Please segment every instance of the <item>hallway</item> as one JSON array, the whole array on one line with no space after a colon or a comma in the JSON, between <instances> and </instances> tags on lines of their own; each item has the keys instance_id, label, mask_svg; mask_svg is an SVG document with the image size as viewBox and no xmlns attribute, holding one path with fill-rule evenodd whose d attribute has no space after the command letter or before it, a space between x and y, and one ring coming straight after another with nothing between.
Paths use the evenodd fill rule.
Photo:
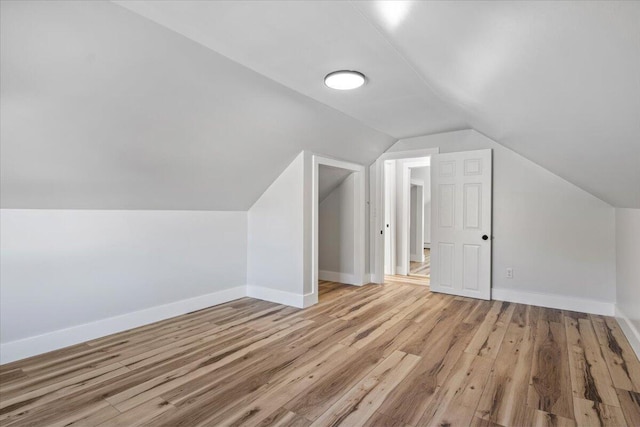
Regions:
<instances>
[{"instance_id":1,"label":"hallway","mask_svg":"<svg viewBox=\"0 0 640 427\"><path fill-rule=\"evenodd\" d=\"M424 249L425 261L423 262L418 262L410 261L410 275L416 275L430 277L430 249L426 248Z\"/></svg>"}]
</instances>

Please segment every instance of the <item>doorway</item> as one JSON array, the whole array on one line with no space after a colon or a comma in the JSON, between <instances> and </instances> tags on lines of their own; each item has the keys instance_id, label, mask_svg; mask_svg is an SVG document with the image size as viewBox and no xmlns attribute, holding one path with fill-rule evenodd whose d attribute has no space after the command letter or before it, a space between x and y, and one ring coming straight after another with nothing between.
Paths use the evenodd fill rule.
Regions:
<instances>
[{"instance_id":1,"label":"doorway","mask_svg":"<svg viewBox=\"0 0 640 427\"><path fill-rule=\"evenodd\" d=\"M410 262L408 272L409 275L430 279L430 219L431 199L430 176L430 165L411 168L410 173L411 180L410 195Z\"/></svg>"},{"instance_id":2,"label":"doorway","mask_svg":"<svg viewBox=\"0 0 640 427\"><path fill-rule=\"evenodd\" d=\"M364 166L319 156L314 154L312 158L312 231L312 293L316 301L319 294L319 282L328 281L351 285L360 286L368 282L365 276L365 187Z\"/></svg>"},{"instance_id":3,"label":"doorway","mask_svg":"<svg viewBox=\"0 0 640 427\"><path fill-rule=\"evenodd\" d=\"M396 183L396 161L384 161L384 187L385 195L384 218L384 243L385 247L384 260L385 265L384 270L384 275L395 275L396 273Z\"/></svg>"},{"instance_id":4,"label":"doorway","mask_svg":"<svg viewBox=\"0 0 640 427\"><path fill-rule=\"evenodd\" d=\"M425 248L425 243L429 245L428 235L424 231L430 229L430 213L425 213L425 209L430 209L430 156L425 156L420 158L401 158L390 160L385 160L383 164L384 174L383 180L384 192L384 227L382 231L384 242L384 274L389 276L396 275L414 275L423 279L419 284L428 285L430 270L429 261L430 257L429 248Z\"/></svg>"},{"instance_id":5,"label":"doorway","mask_svg":"<svg viewBox=\"0 0 640 427\"><path fill-rule=\"evenodd\" d=\"M354 277L355 271L355 264L354 229L355 225L353 195L355 179L351 170L324 165L319 165L318 192L318 279L322 281L329 281L347 284L353 284L357 282Z\"/></svg>"},{"instance_id":6,"label":"doorway","mask_svg":"<svg viewBox=\"0 0 640 427\"><path fill-rule=\"evenodd\" d=\"M403 161L401 174L396 170L396 178L401 177L404 182L410 179L410 168L421 166L411 163L424 156L432 156L431 184L432 194L429 243L430 263L430 286L432 291L483 299L491 299L491 258L492 166L492 149L486 149L439 154L438 147L385 153L371 166L371 199L374 205L374 215L371 258L374 283L384 283L385 249L385 231L384 216L375 213L384 211L386 202L384 189L386 181L384 163L389 160ZM402 241L402 236L406 234L404 228L409 228L410 219L407 215L406 220L399 218L396 242L402 243L396 253L400 259L396 268L396 274L408 274L410 268L408 260L406 273L402 269L403 259L407 259L410 247L410 241ZM405 206L404 212L410 212L410 200L411 188L403 187L401 205Z\"/></svg>"}]
</instances>

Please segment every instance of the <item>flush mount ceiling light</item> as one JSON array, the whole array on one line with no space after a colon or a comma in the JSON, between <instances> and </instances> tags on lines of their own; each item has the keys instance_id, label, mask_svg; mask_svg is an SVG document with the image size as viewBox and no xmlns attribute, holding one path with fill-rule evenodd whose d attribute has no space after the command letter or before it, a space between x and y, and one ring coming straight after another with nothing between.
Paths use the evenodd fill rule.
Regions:
<instances>
[{"instance_id":1,"label":"flush mount ceiling light","mask_svg":"<svg viewBox=\"0 0 640 427\"><path fill-rule=\"evenodd\" d=\"M350 90L355 89L361 86L365 83L365 75L359 72L348 70L340 70L328 74L324 80L326 86L333 89L342 90Z\"/></svg>"}]
</instances>

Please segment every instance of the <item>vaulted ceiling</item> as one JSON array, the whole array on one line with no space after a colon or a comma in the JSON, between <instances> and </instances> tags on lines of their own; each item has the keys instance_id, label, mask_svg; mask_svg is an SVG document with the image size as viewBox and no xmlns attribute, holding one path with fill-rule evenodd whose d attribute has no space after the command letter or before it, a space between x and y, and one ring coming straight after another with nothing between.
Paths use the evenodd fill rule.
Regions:
<instances>
[{"instance_id":1,"label":"vaulted ceiling","mask_svg":"<svg viewBox=\"0 0 640 427\"><path fill-rule=\"evenodd\" d=\"M301 94L168 29L112 3L92 1L1 2L1 111L0 122L1 199L3 208L247 210L303 148L362 164L373 162L395 140L336 110Z\"/></svg>"},{"instance_id":2,"label":"vaulted ceiling","mask_svg":"<svg viewBox=\"0 0 640 427\"><path fill-rule=\"evenodd\" d=\"M65 207L191 209L247 209L301 148L368 165L397 138L472 127L615 206L640 208L640 2L570 2L240 1L126 1L113 3L93 2L2 2L2 207ZM367 86L352 92L331 91L322 84L323 76L337 69L356 69L368 75Z\"/></svg>"}]
</instances>

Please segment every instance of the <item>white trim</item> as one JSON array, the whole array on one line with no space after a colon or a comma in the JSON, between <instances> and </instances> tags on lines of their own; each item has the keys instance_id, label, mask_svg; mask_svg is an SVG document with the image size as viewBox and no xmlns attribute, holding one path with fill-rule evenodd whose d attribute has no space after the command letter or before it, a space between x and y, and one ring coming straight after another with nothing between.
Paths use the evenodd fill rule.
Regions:
<instances>
[{"instance_id":1,"label":"white trim","mask_svg":"<svg viewBox=\"0 0 640 427\"><path fill-rule=\"evenodd\" d=\"M439 147L431 148L400 151L386 152L381 155L377 160L396 160L409 159L423 157L429 157L435 154L439 154Z\"/></svg>"},{"instance_id":2,"label":"white trim","mask_svg":"<svg viewBox=\"0 0 640 427\"><path fill-rule=\"evenodd\" d=\"M401 230L399 234L400 239L400 250L396 262L400 267L396 273L400 275L408 275L410 272L410 256L411 252L410 241L410 213L411 209L410 196L410 192L412 183L411 176L411 168L431 166L431 157L419 157L421 158L397 159L402 161L400 165L402 178L400 195L396 202L399 200L400 215L395 218L397 222L396 227Z\"/></svg>"},{"instance_id":3,"label":"white trim","mask_svg":"<svg viewBox=\"0 0 640 427\"><path fill-rule=\"evenodd\" d=\"M372 274L371 281L375 283L384 283L384 235L380 234L380 230L383 230L384 226L384 161L389 160L408 159L431 156L439 153L439 147L434 148L389 152L383 153L374 163L371 167L370 186L371 191L370 210L370 224L371 264Z\"/></svg>"},{"instance_id":4,"label":"white trim","mask_svg":"<svg viewBox=\"0 0 640 427\"><path fill-rule=\"evenodd\" d=\"M318 294L316 293L309 293L303 295L303 304L301 308L306 308L314 305L318 303Z\"/></svg>"},{"instance_id":5,"label":"white trim","mask_svg":"<svg viewBox=\"0 0 640 427\"><path fill-rule=\"evenodd\" d=\"M502 301L526 304L550 308L559 309L582 312L601 315L613 316L615 311L613 302L608 302L582 298L523 291L500 288L492 288L492 299Z\"/></svg>"},{"instance_id":6,"label":"white trim","mask_svg":"<svg viewBox=\"0 0 640 427\"><path fill-rule=\"evenodd\" d=\"M246 294L248 297L255 298L276 303L300 308L304 308L317 303L317 297L314 293L304 294L304 295L291 292L256 286L248 285Z\"/></svg>"},{"instance_id":7,"label":"white trim","mask_svg":"<svg viewBox=\"0 0 640 427\"><path fill-rule=\"evenodd\" d=\"M387 250L387 244L389 247L390 259L384 259L384 265L383 270L385 274L396 275L396 269L396 195L397 191L396 174L396 165L395 161L385 161L382 166L385 171L383 175L383 179L384 203L382 207L382 215L381 221L383 233L383 246L385 255ZM370 191L370 200L375 200L371 193L376 190L371 186ZM389 221L387 224L387 206L389 209ZM389 272L386 271L386 263L389 262ZM370 225L372 218L370 212ZM372 168L376 167L374 162ZM373 248L374 252L376 248L371 245ZM370 258L371 256L371 247L370 249Z\"/></svg>"},{"instance_id":8,"label":"white trim","mask_svg":"<svg viewBox=\"0 0 640 427\"><path fill-rule=\"evenodd\" d=\"M407 272L410 273L410 261L424 262L424 249L422 244L424 237L424 180L412 179L410 187L416 186L416 202L415 206L411 207L411 189L409 193L409 209L410 213L407 219L409 223L409 235L413 234L415 243L412 249L410 244L411 238L408 236L409 250L409 260L407 263ZM416 215L415 227L414 231L411 229L411 214Z\"/></svg>"},{"instance_id":9,"label":"white trim","mask_svg":"<svg viewBox=\"0 0 640 427\"><path fill-rule=\"evenodd\" d=\"M319 280L325 280L339 283L352 285L361 286L365 283L364 280L359 283L356 280L355 276L352 274L321 270L318 270L318 276Z\"/></svg>"},{"instance_id":10,"label":"white trim","mask_svg":"<svg viewBox=\"0 0 640 427\"><path fill-rule=\"evenodd\" d=\"M0 364L6 363L44 353L138 327L241 298L246 296L246 286L239 286L228 289L163 305L153 307L100 320L6 343L0 344Z\"/></svg>"},{"instance_id":11,"label":"white trim","mask_svg":"<svg viewBox=\"0 0 640 427\"><path fill-rule=\"evenodd\" d=\"M352 171L354 176L354 192L353 196L354 206L354 266L353 283L358 284L363 284L365 280L365 224L366 216L365 167L361 165L314 154L312 154L311 213L312 226L311 239L311 272L311 296L307 300L318 302L318 280L319 276L318 267L318 219L319 205L318 194L319 166L323 165Z\"/></svg>"},{"instance_id":12,"label":"white trim","mask_svg":"<svg viewBox=\"0 0 640 427\"><path fill-rule=\"evenodd\" d=\"M616 304L615 309L615 316L617 321L634 351L640 360L640 332L626 315L620 309Z\"/></svg>"},{"instance_id":13,"label":"white trim","mask_svg":"<svg viewBox=\"0 0 640 427\"><path fill-rule=\"evenodd\" d=\"M424 244L424 248L426 249L430 249L431 244L429 243L431 242L425 242Z\"/></svg>"}]
</instances>

